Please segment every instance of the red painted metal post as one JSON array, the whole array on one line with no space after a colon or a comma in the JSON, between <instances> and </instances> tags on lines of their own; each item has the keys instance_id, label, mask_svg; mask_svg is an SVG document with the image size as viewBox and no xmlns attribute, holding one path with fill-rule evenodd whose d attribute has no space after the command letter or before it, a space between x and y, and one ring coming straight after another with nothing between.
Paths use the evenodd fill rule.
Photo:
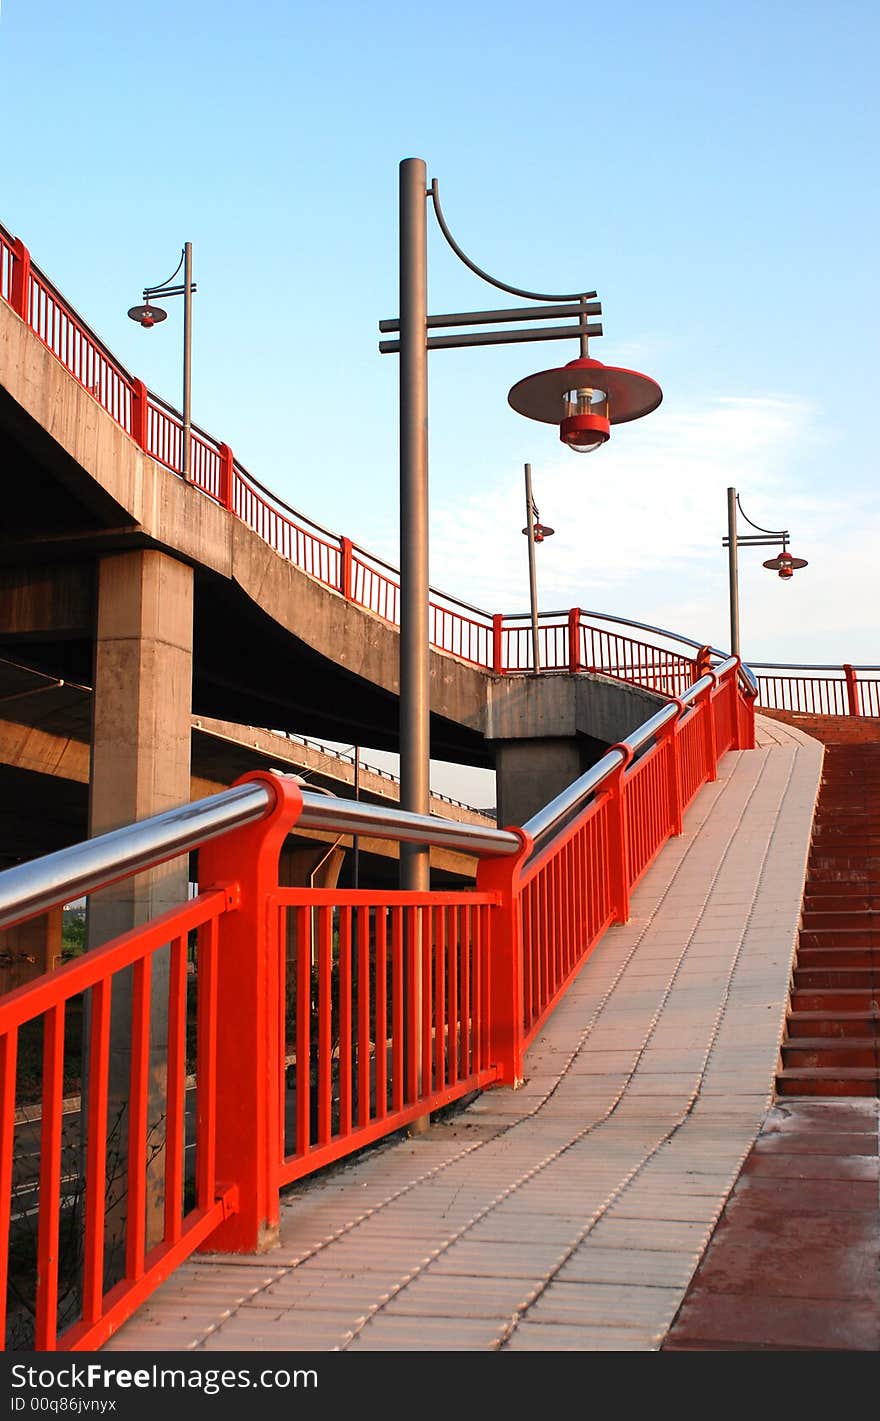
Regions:
<instances>
[{"instance_id":1,"label":"red painted metal post","mask_svg":"<svg viewBox=\"0 0 880 1421\"><path fill-rule=\"evenodd\" d=\"M683 831L683 819L679 738L677 732L678 723L684 710L684 702L678 698L672 698L673 702L678 708L678 715L670 721L660 734L664 747L668 800L668 816L671 836L675 837L680 836Z\"/></svg>"},{"instance_id":2,"label":"red painted metal post","mask_svg":"<svg viewBox=\"0 0 880 1421\"><path fill-rule=\"evenodd\" d=\"M502 654L502 638L503 614L497 613L492 616L493 646L492 667L494 674L503 674L504 670Z\"/></svg>"},{"instance_id":3,"label":"red painted metal post","mask_svg":"<svg viewBox=\"0 0 880 1421\"><path fill-rule=\"evenodd\" d=\"M711 667L711 650L709 646L703 646L698 650L694 663L695 680L699 680Z\"/></svg>"},{"instance_id":4,"label":"red painted metal post","mask_svg":"<svg viewBox=\"0 0 880 1421\"><path fill-rule=\"evenodd\" d=\"M220 501L223 507L230 511L234 511L234 458L230 445L221 442L218 447L220 462L219 495Z\"/></svg>"},{"instance_id":5,"label":"red painted metal post","mask_svg":"<svg viewBox=\"0 0 880 1421\"><path fill-rule=\"evenodd\" d=\"M846 680L846 686L848 706L848 714L854 716L861 716L860 695L856 673L854 667L850 664L844 664L843 668Z\"/></svg>"},{"instance_id":6,"label":"red painted metal post","mask_svg":"<svg viewBox=\"0 0 880 1421\"><path fill-rule=\"evenodd\" d=\"M269 897L278 887L278 857L285 838L302 810L302 794L293 778L255 771L235 783L255 781L269 785L277 799L268 817L208 843L199 852L199 882L202 890L210 886L227 888L234 905L221 919L217 958L216 1193L237 1184L240 1208L211 1235L203 1247L212 1252L258 1252L270 1246L277 1236L279 1210L278 1177L282 1154L278 998L280 984L279 914L270 910Z\"/></svg>"},{"instance_id":7,"label":"red painted metal post","mask_svg":"<svg viewBox=\"0 0 880 1421\"><path fill-rule=\"evenodd\" d=\"M21 240L17 238L12 242L12 252L13 260L11 278L10 303L13 309L26 323L30 320L30 279L31 261L29 251Z\"/></svg>"},{"instance_id":8,"label":"red painted metal post","mask_svg":"<svg viewBox=\"0 0 880 1421\"><path fill-rule=\"evenodd\" d=\"M148 452L148 411L149 407L147 387L142 380L133 377L131 385L131 434L136 443L146 452Z\"/></svg>"},{"instance_id":9,"label":"red painted metal post","mask_svg":"<svg viewBox=\"0 0 880 1421\"><path fill-rule=\"evenodd\" d=\"M617 744L609 748L622 752L624 757L620 765L610 774L603 787L608 794L610 811L609 817L610 835L608 861L611 895L617 921L624 923L629 922L630 884L628 846L625 799L626 795L625 773L634 756L632 751L627 745Z\"/></svg>"},{"instance_id":10,"label":"red painted metal post","mask_svg":"<svg viewBox=\"0 0 880 1421\"><path fill-rule=\"evenodd\" d=\"M696 698L696 704L703 721L704 749L707 782L714 782L717 778L717 765L718 761L715 719L715 697L718 678L714 672L706 672L711 678L712 684Z\"/></svg>"},{"instance_id":11,"label":"red painted metal post","mask_svg":"<svg viewBox=\"0 0 880 1421\"><path fill-rule=\"evenodd\" d=\"M574 674L580 670L580 607L570 609L568 616L568 649L569 673Z\"/></svg>"},{"instance_id":12,"label":"red painted metal post","mask_svg":"<svg viewBox=\"0 0 880 1421\"><path fill-rule=\"evenodd\" d=\"M340 590L344 598L348 601L352 601L352 581L353 547L351 539L341 536L340 541Z\"/></svg>"},{"instance_id":13,"label":"red painted metal post","mask_svg":"<svg viewBox=\"0 0 880 1421\"><path fill-rule=\"evenodd\" d=\"M522 843L520 853L503 858L486 856L479 861L476 883L477 891L499 894L499 904L491 910L490 948L492 968L489 979L489 999L487 1003L489 1018L489 1061L499 1070L499 1083L514 1086L522 1083L524 1054L522 910L519 888L521 869L532 848L532 838L517 827L509 827Z\"/></svg>"}]
</instances>

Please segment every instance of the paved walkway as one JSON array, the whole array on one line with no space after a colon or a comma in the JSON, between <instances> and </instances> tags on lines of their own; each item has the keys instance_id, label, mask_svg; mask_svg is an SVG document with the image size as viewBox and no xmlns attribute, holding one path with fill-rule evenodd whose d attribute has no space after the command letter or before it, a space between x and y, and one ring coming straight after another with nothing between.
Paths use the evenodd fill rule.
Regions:
<instances>
[{"instance_id":1,"label":"paved walkway","mask_svg":"<svg viewBox=\"0 0 880 1421\"><path fill-rule=\"evenodd\" d=\"M264 1256L231 1260L203 1254L182 1267L106 1346L122 1350L657 1350L662 1346L771 1105L822 755L821 745L781 723L760 719L758 750L726 756L717 783L703 788L690 810L683 835L666 846L633 896L631 922L609 930L527 1055L527 1081L519 1091L491 1090L423 1135L397 1140L296 1187L283 1201L280 1246Z\"/></svg>"}]
</instances>

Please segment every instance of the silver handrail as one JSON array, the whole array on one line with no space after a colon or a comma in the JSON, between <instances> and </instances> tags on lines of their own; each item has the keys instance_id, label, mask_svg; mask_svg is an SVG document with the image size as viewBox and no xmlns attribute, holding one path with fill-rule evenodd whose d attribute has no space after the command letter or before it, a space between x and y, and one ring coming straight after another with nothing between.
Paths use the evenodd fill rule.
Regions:
<instances>
[{"instance_id":1,"label":"silver handrail","mask_svg":"<svg viewBox=\"0 0 880 1421\"><path fill-rule=\"evenodd\" d=\"M96 889L187 852L231 830L265 817L275 800L266 782L251 781L0 872L0 928L76 899ZM473 855L509 856L519 851L521 841L512 831L461 823L433 815L426 816L388 806L336 798L332 793L302 790L303 808L296 827L429 844ZM679 713L671 701L613 749L527 822L525 829L535 841L542 840L587 799L625 758L626 749L635 754ZM737 662L730 657L713 672L703 676L679 698L688 705Z\"/></svg>"},{"instance_id":2,"label":"silver handrail","mask_svg":"<svg viewBox=\"0 0 880 1421\"><path fill-rule=\"evenodd\" d=\"M752 669L764 670L819 671L843 672L844 664L791 664L774 662L768 663L750 662ZM880 671L880 666L874 665L852 665L853 671Z\"/></svg>"},{"instance_id":3,"label":"silver handrail","mask_svg":"<svg viewBox=\"0 0 880 1421\"><path fill-rule=\"evenodd\" d=\"M178 856L231 830L265 817L276 799L267 783L250 782L95 837L0 872L0 928L81 897L98 888ZM474 855L509 855L519 850L519 840L513 833L366 803L337 799L329 792L303 791L303 809L296 826L430 844Z\"/></svg>"},{"instance_id":4,"label":"silver handrail","mask_svg":"<svg viewBox=\"0 0 880 1421\"><path fill-rule=\"evenodd\" d=\"M512 832L476 825L465 824L438 816L427 816L391 807L344 799L322 798L303 792L304 808L296 826L362 836L369 835L404 842L424 843L456 850L473 855L510 855L519 849L519 839Z\"/></svg>"},{"instance_id":5,"label":"silver handrail","mask_svg":"<svg viewBox=\"0 0 880 1421\"><path fill-rule=\"evenodd\" d=\"M528 820L523 829L534 841L532 858L549 835L559 829L563 822L583 807L588 799L624 761L627 749L634 755L656 736L660 730L679 714L677 705L672 701L620 742L620 748L613 747L595 764ZM736 658L730 657L709 673L700 678L680 698L686 707L690 706L698 696L714 684L715 679L736 666Z\"/></svg>"},{"instance_id":6,"label":"silver handrail","mask_svg":"<svg viewBox=\"0 0 880 1421\"><path fill-rule=\"evenodd\" d=\"M78 898L92 890L168 860L230 830L264 817L275 801L269 785L250 782L92 838L0 872L0 928Z\"/></svg>"}]
</instances>

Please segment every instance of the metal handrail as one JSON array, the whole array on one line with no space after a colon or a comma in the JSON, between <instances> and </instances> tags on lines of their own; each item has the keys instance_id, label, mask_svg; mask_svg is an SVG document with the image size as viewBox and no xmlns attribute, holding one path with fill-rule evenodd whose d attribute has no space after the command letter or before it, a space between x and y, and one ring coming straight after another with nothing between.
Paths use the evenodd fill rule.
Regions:
<instances>
[{"instance_id":1,"label":"metal handrail","mask_svg":"<svg viewBox=\"0 0 880 1421\"><path fill-rule=\"evenodd\" d=\"M297 822L297 827L388 838L404 842L423 843L456 850L474 855L509 855L518 851L520 844L518 837L510 831L462 823L439 816L427 816L386 806L330 797L320 798L303 792L304 809Z\"/></svg>"},{"instance_id":2,"label":"metal handrail","mask_svg":"<svg viewBox=\"0 0 880 1421\"><path fill-rule=\"evenodd\" d=\"M48 854L0 873L0 928L79 898L94 890L185 853L229 831L265 817L276 799L267 782L249 782ZM430 844L474 855L508 855L519 851L520 840L509 832L386 807L338 799L329 792L302 791L303 809L296 826Z\"/></svg>"},{"instance_id":3,"label":"metal handrail","mask_svg":"<svg viewBox=\"0 0 880 1421\"><path fill-rule=\"evenodd\" d=\"M0 928L71 901L91 891L173 858L230 830L264 817L275 801L269 785L250 782L123 827L0 872Z\"/></svg>"},{"instance_id":4,"label":"metal handrail","mask_svg":"<svg viewBox=\"0 0 880 1421\"><path fill-rule=\"evenodd\" d=\"M265 817L275 800L267 782L251 781L0 872L0 928L81 897L96 889L187 852L224 833ZM302 790L303 807L296 827L426 844L474 855L510 856L518 852L522 841L510 830L464 824L435 815L421 815L394 807L340 799L328 791ZM535 841L542 841L593 794L626 757L627 750L634 755L679 713L677 702L669 702L529 820L524 829ZM715 670L703 676L679 698L687 706L736 664L736 658L729 658Z\"/></svg>"},{"instance_id":5,"label":"metal handrail","mask_svg":"<svg viewBox=\"0 0 880 1421\"><path fill-rule=\"evenodd\" d=\"M523 829L534 841L533 856L549 835L562 827L563 822L584 806L587 800L627 758L627 751L634 755L658 734L661 729L680 714L678 704L670 702L619 743L619 747L613 747L595 764L528 820ZM737 665L737 659L733 657L727 659L712 672L701 677L679 699L688 708L705 690L712 688L718 678Z\"/></svg>"},{"instance_id":6,"label":"metal handrail","mask_svg":"<svg viewBox=\"0 0 880 1421\"><path fill-rule=\"evenodd\" d=\"M756 670L826 671L840 672L844 670L844 663L834 664L791 664L778 662L760 663L752 661L749 666ZM880 672L880 665L859 665L851 664L851 670L856 671L863 671Z\"/></svg>"}]
</instances>

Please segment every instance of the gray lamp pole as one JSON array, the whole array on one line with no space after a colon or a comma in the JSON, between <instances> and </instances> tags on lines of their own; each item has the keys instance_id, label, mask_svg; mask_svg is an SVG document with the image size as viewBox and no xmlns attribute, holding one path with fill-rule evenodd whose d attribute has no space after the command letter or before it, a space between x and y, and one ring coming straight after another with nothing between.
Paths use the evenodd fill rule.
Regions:
<instances>
[{"instance_id":1,"label":"gray lamp pole","mask_svg":"<svg viewBox=\"0 0 880 1421\"><path fill-rule=\"evenodd\" d=\"M534 510L531 479L531 466L527 462L524 467L525 471L525 482L529 568L531 625L532 631L533 661L533 674L538 674L540 667L538 615L536 581Z\"/></svg>"},{"instance_id":2,"label":"gray lamp pole","mask_svg":"<svg viewBox=\"0 0 880 1421\"><path fill-rule=\"evenodd\" d=\"M401 161L399 172L399 321L400 533L400 802L403 809L425 815L430 811L430 735L429 636L427 374L427 174L424 160L412 158ZM425 892L429 887L430 863L428 846L401 844L401 889Z\"/></svg>"},{"instance_id":3,"label":"gray lamp pole","mask_svg":"<svg viewBox=\"0 0 880 1421\"><path fill-rule=\"evenodd\" d=\"M430 810L430 683L429 638L427 360L429 350L528 342L578 339L581 355L576 368L546 372L522 382L508 393L508 404L528 417L560 426L560 437L572 449L595 448L593 434L576 439L565 433L572 422L565 395L575 387L577 427L602 425L607 439L609 423L635 419L655 408L662 398L660 387L647 377L584 357L585 338L602 335L602 326L588 320L602 311L594 290L560 295L523 290L498 280L476 265L456 243L442 213L437 179L428 186L425 160L407 157L399 165L399 317L379 321L379 333L395 333L395 338L378 342L380 354L399 354L400 554L399 731L402 809L426 816ZM427 302L427 203L429 199L446 242L465 266L490 285L538 306L428 315ZM401 845L400 888L421 893L430 887L430 851L422 845ZM416 1023L421 1019L421 952L412 953ZM521 328L521 324L544 318L573 318L574 325ZM415 1090L421 1093L421 1048L417 1047ZM605 415L592 412L593 393L599 393ZM488 331L460 332L453 327L488 326ZM501 323L514 323L515 329L493 330ZM419 944L419 925L414 920L415 946ZM591 407L580 411L581 396Z\"/></svg>"},{"instance_id":4,"label":"gray lamp pole","mask_svg":"<svg viewBox=\"0 0 880 1421\"><path fill-rule=\"evenodd\" d=\"M192 294L197 289L192 279L192 243L186 242L177 267L171 277L160 285L144 288L143 293L144 304L130 308L127 313L129 317L148 329L165 320L168 314L163 308L152 304L152 297L157 296L166 297L178 295L184 295L183 350L183 371L181 453L181 472L184 480L189 480L191 469L191 381L192 359ZM174 285L174 279L183 266L183 283Z\"/></svg>"},{"instance_id":5,"label":"gray lamp pole","mask_svg":"<svg viewBox=\"0 0 880 1421\"><path fill-rule=\"evenodd\" d=\"M189 480L191 468L191 383L192 361L191 336L192 330L192 242L186 242L184 249L184 301L183 364L182 455L182 475L185 480Z\"/></svg>"},{"instance_id":6,"label":"gray lamp pole","mask_svg":"<svg viewBox=\"0 0 880 1421\"><path fill-rule=\"evenodd\" d=\"M525 464L526 525L522 531L528 538L531 622L533 661L532 674L540 674L540 655L536 571L535 544L554 534L553 528L540 522L538 511L534 502L531 478L531 465Z\"/></svg>"},{"instance_id":7,"label":"gray lamp pole","mask_svg":"<svg viewBox=\"0 0 880 1421\"><path fill-rule=\"evenodd\" d=\"M790 580L794 571L807 566L807 560L795 557L788 552L789 530L769 530L753 523L743 511L736 488L728 487L727 494L728 532L721 542L728 550L731 654L741 657L738 574L738 546L781 546L782 552L777 557L764 562L762 566L776 573L783 580ZM757 534L743 535L737 532L737 519L739 513Z\"/></svg>"},{"instance_id":8,"label":"gray lamp pole","mask_svg":"<svg viewBox=\"0 0 880 1421\"><path fill-rule=\"evenodd\" d=\"M737 494L735 488L729 487L727 491L728 527L730 630L730 640L731 654L740 657L739 603L738 580L738 552L736 526L737 512Z\"/></svg>"}]
</instances>

